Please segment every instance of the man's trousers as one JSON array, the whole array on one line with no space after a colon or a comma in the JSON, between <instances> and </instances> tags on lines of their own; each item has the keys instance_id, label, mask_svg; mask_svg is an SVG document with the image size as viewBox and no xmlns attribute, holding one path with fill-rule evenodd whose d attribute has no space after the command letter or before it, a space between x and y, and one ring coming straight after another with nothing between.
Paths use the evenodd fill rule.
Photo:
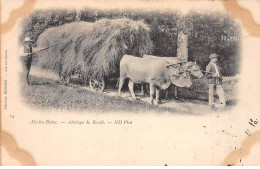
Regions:
<instances>
[{"instance_id":1,"label":"man's trousers","mask_svg":"<svg viewBox=\"0 0 260 169\"><path fill-rule=\"evenodd\" d=\"M221 84L217 85L213 84L209 84L209 106L213 106L214 104L214 90L216 86L216 92L219 98L219 101L222 106L226 106L225 94Z\"/></svg>"}]
</instances>

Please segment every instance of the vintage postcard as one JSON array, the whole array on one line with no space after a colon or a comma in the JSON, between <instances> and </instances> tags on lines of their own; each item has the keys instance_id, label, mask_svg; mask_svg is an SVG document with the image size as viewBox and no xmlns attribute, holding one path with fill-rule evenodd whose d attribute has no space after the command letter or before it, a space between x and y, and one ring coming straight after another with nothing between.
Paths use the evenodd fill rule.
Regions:
<instances>
[{"instance_id":1,"label":"vintage postcard","mask_svg":"<svg viewBox=\"0 0 260 169\"><path fill-rule=\"evenodd\" d=\"M118 166L206 166L243 166L260 165L260 110L259 106L260 86L259 76L260 72L260 12L260 1L254 0L109 0L1 0L1 165L23 165Z\"/></svg>"}]
</instances>

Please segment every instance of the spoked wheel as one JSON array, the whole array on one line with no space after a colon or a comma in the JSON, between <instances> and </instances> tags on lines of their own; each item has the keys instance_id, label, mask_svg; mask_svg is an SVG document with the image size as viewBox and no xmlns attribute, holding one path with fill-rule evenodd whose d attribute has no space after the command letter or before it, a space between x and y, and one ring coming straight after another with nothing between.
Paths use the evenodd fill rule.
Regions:
<instances>
[{"instance_id":1,"label":"spoked wheel","mask_svg":"<svg viewBox=\"0 0 260 169\"><path fill-rule=\"evenodd\" d=\"M103 92L105 87L105 81L103 77L91 77L89 81L89 84L92 90L95 91Z\"/></svg>"}]
</instances>

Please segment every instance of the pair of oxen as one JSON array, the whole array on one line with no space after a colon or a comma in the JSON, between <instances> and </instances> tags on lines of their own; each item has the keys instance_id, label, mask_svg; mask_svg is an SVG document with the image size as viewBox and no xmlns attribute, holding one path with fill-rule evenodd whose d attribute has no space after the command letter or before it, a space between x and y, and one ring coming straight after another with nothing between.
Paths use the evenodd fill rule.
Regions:
<instances>
[{"instance_id":1,"label":"pair of oxen","mask_svg":"<svg viewBox=\"0 0 260 169\"><path fill-rule=\"evenodd\" d=\"M182 62L179 58L175 57L160 57L149 55L144 55L143 58L140 58L129 55L124 55L120 63L120 75L118 93L120 97L122 87L126 79L129 78L129 82L128 86L133 99L137 99L134 92L134 84L137 83L142 84L149 83L150 87L150 104L153 104L154 94L156 94L156 103L159 104L161 103L159 96L159 93L161 89L165 90L169 87L171 83L179 87L184 87L191 88L192 84L191 76L195 78L202 78L203 76L201 71L196 62Z\"/></svg>"}]
</instances>

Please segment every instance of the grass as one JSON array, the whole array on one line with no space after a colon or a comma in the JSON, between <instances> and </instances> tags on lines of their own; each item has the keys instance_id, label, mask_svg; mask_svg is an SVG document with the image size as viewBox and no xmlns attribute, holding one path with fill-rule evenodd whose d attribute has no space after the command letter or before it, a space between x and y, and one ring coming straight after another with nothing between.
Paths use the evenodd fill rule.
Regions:
<instances>
[{"instance_id":1,"label":"grass","mask_svg":"<svg viewBox=\"0 0 260 169\"><path fill-rule=\"evenodd\" d=\"M176 112L176 110L172 108L151 105L146 102L123 99L115 96L108 96L103 93L97 93L82 89L82 84L75 81L71 84L64 86L61 82L46 78L41 78L30 76L30 81L31 85L24 87L21 91L25 103L33 108L44 110L55 109L63 109L68 110L79 111L86 110L94 112L113 112L117 111L130 112L145 112L149 111L158 112ZM205 79L201 79L201 81L195 79L194 85L198 85L200 89L205 91L199 92L194 89L178 88L178 98L182 101L188 101L192 102L197 101L207 101L208 95L206 88L207 88L207 82ZM237 91L238 78L229 77L225 77L223 82L223 86L227 99L227 105L234 105L237 101L236 97ZM116 89L115 81L107 81L107 87L110 89ZM174 95L174 88L171 84L169 91L168 99L173 99ZM161 98L165 98L165 92L161 92ZM128 91L127 84L125 84L124 87L126 91ZM140 86L135 87L137 91L140 90ZM216 99L218 97L215 95Z\"/></svg>"},{"instance_id":2,"label":"grass","mask_svg":"<svg viewBox=\"0 0 260 169\"><path fill-rule=\"evenodd\" d=\"M82 89L80 85L70 84L66 86L62 85L60 82L45 78L39 78L32 76L30 78L31 85L24 87L21 91L25 103L33 108L43 110L56 109L60 109L78 111L86 110L94 112L114 112L118 111L129 112L145 112L149 111L164 112L174 112L177 110L170 108L155 106L149 104L145 102L140 101L128 100L117 97L108 96L103 93L95 92L97 93Z\"/></svg>"}]
</instances>

